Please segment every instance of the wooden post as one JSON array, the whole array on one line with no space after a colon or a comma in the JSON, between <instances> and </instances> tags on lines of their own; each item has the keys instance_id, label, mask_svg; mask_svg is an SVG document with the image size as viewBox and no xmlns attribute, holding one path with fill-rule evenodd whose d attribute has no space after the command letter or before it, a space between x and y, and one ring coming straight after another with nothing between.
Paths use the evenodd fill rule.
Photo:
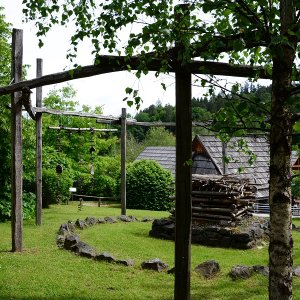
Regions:
<instances>
[{"instance_id":1,"label":"wooden post","mask_svg":"<svg viewBox=\"0 0 300 300\"><path fill-rule=\"evenodd\" d=\"M22 232L23 228L22 213L22 173L23 169L22 162L22 101L20 100L21 92L14 92L11 97L11 113L12 115L11 120L12 142L12 172L11 176L12 194L12 211L11 215L12 235L12 252L22 251ZM13 29L12 42L12 77L16 83L22 80L23 43L23 31L18 29Z\"/></svg>"},{"instance_id":2,"label":"wooden post","mask_svg":"<svg viewBox=\"0 0 300 300\"><path fill-rule=\"evenodd\" d=\"M42 225L42 113L36 113L36 225ZM36 90L36 107L42 107L42 87L38 87ZM42 76L43 70L43 59L37 59L37 65L36 74L37 78Z\"/></svg>"},{"instance_id":3,"label":"wooden post","mask_svg":"<svg viewBox=\"0 0 300 300\"><path fill-rule=\"evenodd\" d=\"M227 160L227 143L222 141L222 150L223 166L223 175L229 174L228 173L228 163L226 162Z\"/></svg>"},{"instance_id":4,"label":"wooden post","mask_svg":"<svg viewBox=\"0 0 300 300\"><path fill-rule=\"evenodd\" d=\"M122 215L126 215L126 133L127 113L126 108L122 108L121 125L121 213Z\"/></svg>"},{"instance_id":5,"label":"wooden post","mask_svg":"<svg viewBox=\"0 0 300 300\"><path fill-rule=\"evenodd\" d=\"M176 193L175 216L176 227L175 234L175 277L174 300L190 300L190 263L191 257L190 253L191 245L191 224L192 212L191 208L192 204L191 197L191 170L192 148L192 121L191 98L191 73L183 70L181 61L179 59L178 64L178 69L175 74L176 106ZM181 5L177 7L177 20L179 24L185 24L185 22L181 22L183 15L188 13L188 5ZM180 40L178 44L180 45Z\"/></svg>"}]
</instances>

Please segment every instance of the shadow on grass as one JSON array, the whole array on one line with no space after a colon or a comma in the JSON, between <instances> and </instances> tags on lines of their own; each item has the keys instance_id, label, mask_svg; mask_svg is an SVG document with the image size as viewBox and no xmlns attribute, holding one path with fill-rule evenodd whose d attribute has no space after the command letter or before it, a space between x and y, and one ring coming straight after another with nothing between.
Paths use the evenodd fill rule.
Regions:
<instances>
[{"instance_id":1,"label":"shadow on grass","mask_svg":"<svg viewBox=\"0 0 300 300\"><path fill-rule=\"evenodd\" d=\"M0 253L16 253L14 252L10 249L11 250L0 250Z\"/></svg>"}]
</instances>

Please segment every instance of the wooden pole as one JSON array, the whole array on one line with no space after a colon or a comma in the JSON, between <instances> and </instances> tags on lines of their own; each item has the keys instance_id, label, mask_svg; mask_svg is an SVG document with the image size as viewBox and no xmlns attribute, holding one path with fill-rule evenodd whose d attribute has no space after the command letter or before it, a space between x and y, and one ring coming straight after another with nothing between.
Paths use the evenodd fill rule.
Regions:
<instances>
[{"instance_id":1,"label":"wooden pole","mask_svg":"<svg viewBox=\"0 0 300 300\"><path fill-rule=\"evenodd\" d=\"M139 122L133 119L127 119L127 126L132 125L148 127L176 127L176 123L174 122ZM120 120L97 119L96 122L97 123L109 124L113 125L116 124L120 125ZM192 122L192 126L195 127L206 127L210 126L212 121L207 121L205 122ZM35 111L37 110L35 107Z\"/></svg>"},{"instance_id":2,"label":"wooden pole","mask_svg":"<svg viewBox=\"0 0 300 300\"><path fill-rule=\"evenodd\" d=\"M22 232L23 228L22 215L22 173L23 169L22 162L22 101L20 100L21 92L13 92L11 99L12 115L11 120L12 142L12 172L11 176L12 194L12 214L11 218L12 232L12 251L17 252L22 251ZM13 29L12 42L12 77L16 83L22 80L23 43L23 31L18 29Z\"/></svg>"},{"instance_id":3,"label":"wooden pole","mask_svg":"<svg viewBox=\"0 0 300 300\"><path fill-rule=\"evenodd\" d=\"M182 68L181 61L178 61L178 69L175 74L176 106L176 193L175 216L176 227L175 234L175 277L174 300L190 300L190 264L191 256L190 252L191 246L191 225L192 213L191 208L192 204L191 197L191 172L192 144L192 129L191 90L191 73L187 72ZM188 13L189 6L185 4L177 7L177 22L184 25L185 21L181 21Z\"/></svg>"},{"instance_id":4,"label":"wooden pole","mask_svg":"<svg viewBox=\"0 0 300 300\"><path fill-rule=\"evenodd\" d=\"M48 129L55 130L76 131L74 132L117 132L118 130L118 129L100 128L76 128L60 126L48 126Z\"/></svg>"},{"instance_id":5,"label":"wooden pole","mask_svg":"<svg viewBox=\"0 0 300 300\"><path fill-rule=\"evenodd\" d=\"M42 113L36 113L36 225L42 225ZM42 107L42 87L38 87L36 90L36 107ZM37 63L36 76L38 78L42 76L43 70L43 59L37 59Z\"/></svg>"},{"instance_id":6,"label":"wooden pole","mask_svg":"<svg viewBox=\"0 0 300 300\"><path fill-rule=\"evenodd\" d=\"M121 213L122 215L126 215L126 129L126 119L127 115L126 108L122 108L121 127Z\"/></svg>"},{"instance_id":7,"label":"wooden pole","mask_svg":"<svg viewBox=\"0 0 300 300\"><path fill-rule=\"evenodd\" d=\"M223 142L222 143L222 154L223 170L223 175L229 174L228 173L228 163L226 162L227 160L227 143Z\"/></svg>"},{"instance_id":8,"label":"wooden pole","mask_svg":"<svg viewBox=\"0 0 300 300\"><path fill-rule=\"evenodd\" d=\"M83 112L69 111L52 109L43 107L39 108L40 107L35 107L34 110L35 113L39 113L37 112L51 114L53 115L66 116L85 117L90 118L96 118L100 120L102 119L112 121L118 120L119 122L119 118L117 117L109 116L105 116L97 114L94 114Z\"/></svg>"}]
</instances>

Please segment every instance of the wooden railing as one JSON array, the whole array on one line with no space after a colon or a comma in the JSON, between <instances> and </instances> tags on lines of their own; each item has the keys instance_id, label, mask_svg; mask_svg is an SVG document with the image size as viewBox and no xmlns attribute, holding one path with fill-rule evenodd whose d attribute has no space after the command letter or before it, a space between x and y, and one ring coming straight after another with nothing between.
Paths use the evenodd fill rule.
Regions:
<instances>
[{"instance_id":1,"label":"wooden railing","mask_svg":"<svg viewBox=\"0 0 300 300\"><path fill-rule=\"evenodd\" d=\"M102 206L101 205L101 201L104 200L116 200L116 198L112 197L102 197L86 195L73 194L72 197L73 195L72 199L75 200L83 201L84 200L92 200L90 201L94 200L98 201L98 207Z\"/></svg>"},{"instance_id":2,"label":"wooden railing","mask_svg":"<svg viewBox=\"0 0 300 300\"><path fill-rule=\"evenodd\" d=\"M269 204L258 203L254 203L253 209L254 213L263 214L270 214L270 209ZM300 206L292 206L292 215L295 216L300 216Z\"/></svg>"}]
</instances>

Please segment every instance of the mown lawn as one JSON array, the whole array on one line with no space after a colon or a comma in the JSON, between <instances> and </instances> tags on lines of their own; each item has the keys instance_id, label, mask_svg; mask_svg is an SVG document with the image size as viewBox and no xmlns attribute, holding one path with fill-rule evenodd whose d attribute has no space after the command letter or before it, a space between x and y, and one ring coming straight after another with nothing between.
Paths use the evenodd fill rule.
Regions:
<instances>
[{"instance_id":1,"label":"mown lawn","mask_svg":"<svg viewBox=\"0 0 300 300\"><path fill-rule=\"evenodd\" d=\"M11 253L11 231L9 222L0 223L0 300L17 299L50 299L56 300L80 299L84 300L91 299L116 300L131 299L173 299L173 292L174 276L165 272L159 273L141 270L140 265L143 260L154 258L160 258L173 268L174 254L174 242L149 238L148 233L151 227L151 223L133 223L101 224L85 230L79 233L81 239L96 248L99 252L108 251L117 258L132 258L135 262L135 267L126 267L114 264L99 262L76 256L70 252L58 249L55 243L56 232L61 224L69 220L83 219L88 216L103 217L120 215L120 207L92 207L84 206L82 211L78 211L77 204L65 206L56 205L43 211L43 225L39 227L35 226L33 220L24 222L24 251L20 253ZM192 269L202 262L208 259L216 259L221 265L221 274L214 279L204 280L193 271L191 278L191 291L193 300L198 299L213 300L222 299L234 300L249 299L267 299L267 291L268 279L261 275L256 275L249 279L245 280L232 281L228 274L232 266L237 264L250 265L267 265L268 258L267 246L247 251L239 250L214 248L199 246L192 246ZM145 217L163 217L169 214L164 212L134 211L128 209L128 215L133 215L138 218ZM295 255L294 259L295 265L300 265L300 232L294 232ZM294 278L294 299L300 299L300 278ZM300 226L300 220L294 220L295 225Z\"/></svg>"}]
</instances>

